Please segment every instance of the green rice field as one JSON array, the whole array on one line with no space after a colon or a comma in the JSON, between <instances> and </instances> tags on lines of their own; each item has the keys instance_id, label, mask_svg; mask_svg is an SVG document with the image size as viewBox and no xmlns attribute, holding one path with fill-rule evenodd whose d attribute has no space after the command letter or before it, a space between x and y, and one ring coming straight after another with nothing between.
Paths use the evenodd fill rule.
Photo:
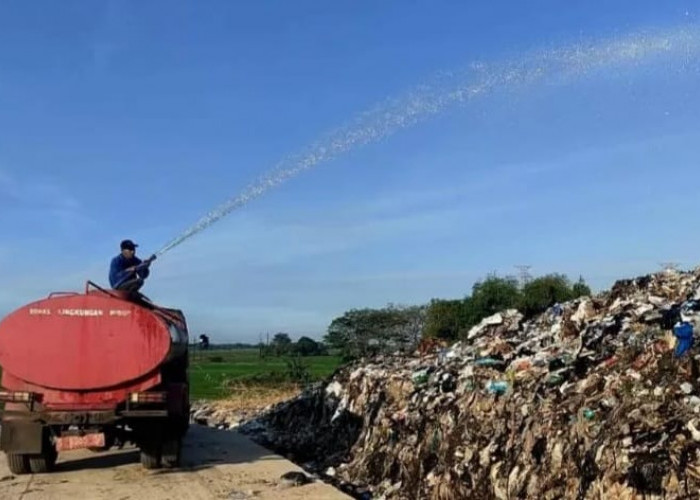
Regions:
<instances>
[{"instance_id":1,"label":"green rice field","mask_svg":"<svg viewBox=\"0 0 700 500\"><path fill-rule=\"evenodd\" d=\"M238 384L253 385L272 385L288 381L289 369L284 357L273 357L261 358L257 349L238 349L230 350L190 351L190 387L191 400L202 399L219 399L225 397L231 393L230 386ZM317 380L332 374L341 363L340 356L311 356L299 358L307 367L311 380Z\"/></svg>"}]
</instances>

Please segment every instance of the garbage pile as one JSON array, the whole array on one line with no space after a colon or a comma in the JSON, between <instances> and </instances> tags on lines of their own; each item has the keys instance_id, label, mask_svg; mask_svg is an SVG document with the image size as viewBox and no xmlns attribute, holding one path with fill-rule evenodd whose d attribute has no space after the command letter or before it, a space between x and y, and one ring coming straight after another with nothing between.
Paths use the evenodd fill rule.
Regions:
<instances>
[{"instance_id":1,"label":"garbage pile","mask_svg":"<svg viewBox=\"0 0 700 500\"><path fill-rule=\"evenodd\" d=\"M621 498L696 498L700 488L700 381L692 334L700 296L700 269L689 272L672 271L618 282L607 293L559 304L527 322L518 311L505 311L476 325L461 343L428 355L383 357L347 366L326 382L239 427L239 431L340 483L354 486L368 498L406 499Z\"/></svg>"}]
</instances>

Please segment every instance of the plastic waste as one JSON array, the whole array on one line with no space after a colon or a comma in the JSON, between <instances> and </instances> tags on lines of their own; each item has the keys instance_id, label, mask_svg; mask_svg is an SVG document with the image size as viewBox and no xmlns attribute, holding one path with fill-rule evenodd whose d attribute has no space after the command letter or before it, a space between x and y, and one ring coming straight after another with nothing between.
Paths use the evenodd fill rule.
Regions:
<instances>
[{"instance_id":1,"label":"plastic waste","mask_svg":"<svg viewBox=\"0 0 700 500\"><path fill-rule=\"evenodd\" d=\"M487 385L487 390L492 393L499 395L503 394L507 391L508 387L508 383L504 381L490 381Z\"/></svg>"},{"instance_id":2,"label":"plastic waste","mask_svg":"<svg viewBox=\"0 0 700 500\"><path fill-rule=\"evenodd\" d=\"M700 487L700 382L692 368L673 356L675 352L700 363L700 353L692 348L694 328L700 327L700 315L681 318L681 306L690 294L700 292L700 267L691 272L665 273L618 281L609 292L560 304L565 314L555 320L548 311L527 320L505 312L473 330L476 334L449 347L450 355L439 364L440 353L374 357L342 368L330 380L288 402L283 402L236 430L283 454L292 453L313 472L335 467L335 481L357 498L369 487L373 497L394 500L410 498L567 498L687 498ZM698 307L686 304L684 315Z\"/></svg>"},{"instance_id":3,"label":"plastic waste","mask_svg":"<svg viewBox=\"0 0 700 500\"><path fill-rule=\"evenodd\" d=\"M412 379L414 383L414 384L419 385L427 383L429 379L429 375L428 375L427 371L423 370L417 372L412 375Z\"/></svg>"},{"instance_id":4,"label":"plastic waste","mask_svg":"<svg viewBox=\"0 0 700 500\"><path fill-rule=\"evenodd\" d=\"M681 357L693 346L693 334L694 332L692 323L687 322L679 322L673 327L673 332L678 341L675 348L674 353L676 357Z\"/></svg>"},{"instance_id":5,"label":"plastic waste","mask_svg":"<svg viewBox=\"0 0 700 500\"><path fill-rule=\"evenodd\" d=\"M501 366L505 364L502 360L500 360L493 358L480 358L482 359L478 359L473 363L477 366Z\"/></svg>"}]
</instances>

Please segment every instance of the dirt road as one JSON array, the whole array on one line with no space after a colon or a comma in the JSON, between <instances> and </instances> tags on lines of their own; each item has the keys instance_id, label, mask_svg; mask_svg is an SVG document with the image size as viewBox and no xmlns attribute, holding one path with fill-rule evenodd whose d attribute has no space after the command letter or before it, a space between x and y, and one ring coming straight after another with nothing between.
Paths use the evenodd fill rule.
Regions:
<instances>
[{"instance_id":1,"label":"dirt road","mask_svg":"<svg viewBox=\"0 0 700 500\"><path fill-rule=\"evenodd\" d=\"M192 425L185 441L181 468L173 470L147 471L140 468L138 451L133 448L97 453L82 450L60 454L56 472L40 475L12 476L7 467L5 455L0 454L0 500L52 500L57 499L88 500L202 500L206 499L253 500L276 499L332 500L350 498L329 485L319 482L295 487L283 486L280 476L291 471L302 471L299 467L259 446L235 432L223 431Z\"/></svg>"}]
</instances>

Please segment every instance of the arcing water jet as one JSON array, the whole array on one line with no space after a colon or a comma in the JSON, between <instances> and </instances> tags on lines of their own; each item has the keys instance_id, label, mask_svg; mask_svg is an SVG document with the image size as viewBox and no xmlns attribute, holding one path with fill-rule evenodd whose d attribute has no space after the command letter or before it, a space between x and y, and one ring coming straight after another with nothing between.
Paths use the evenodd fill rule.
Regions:
<instances>
[{"instance_id":1,"label":"arcing water jet","mask_svg":"<svg viewBox=\"0 0 700 500\"><path fill-rule=\"evenodd\" d=\"M627 65L639 66L649 64L662 57L664 63L687 65L700 54L700 27L690 26L653 33L634 33L627 36L595 43L573 45L565 48L541 50L526 54L513 60L500 63L475 65L470 71L443 75L438 82L425 84L399 98L389 100L361 114L352 122L333 132L301 153L283 159L272 170L250 185L239 194L222 203L158 251L156 255L161 255L202 231L230 213L291 178L322 163L329 161L355 148L384 139L398 131L414 125L453 106L467 103L497 91L512 91L534 83L554 80L571 81L602 69L618 71Z\"/></svg>"}]
</instances>

